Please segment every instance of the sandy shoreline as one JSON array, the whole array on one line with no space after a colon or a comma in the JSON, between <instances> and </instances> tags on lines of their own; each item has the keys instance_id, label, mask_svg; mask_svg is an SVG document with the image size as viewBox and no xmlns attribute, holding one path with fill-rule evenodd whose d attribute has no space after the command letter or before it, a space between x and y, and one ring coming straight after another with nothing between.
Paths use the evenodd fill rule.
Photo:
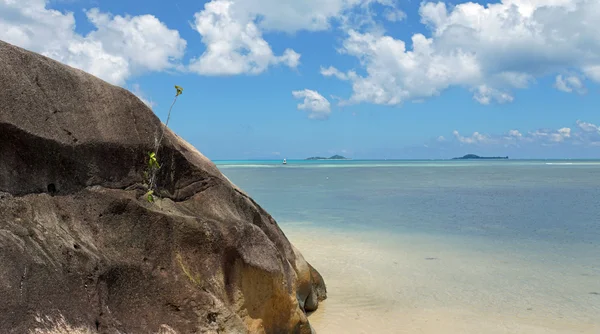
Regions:
<instances>
[{"instance_id":1,"label":"sandy shoreline","mask_svg":"<svg viewBox=\"0 0 600 334\"><path fill-rule=\"evenodd\" d=\"M535 263L510 252L496 253L472 250L443 239L421 235L400 236L372 233L343 232L318 228L313 225L299 224L282 224L285 233L307 260L321 272L327 283L329 297L309 319L318 333L521 333L525 334L550 333L600 333L600 297L590 293L595 289L600 289L598 271L579 266L558 268Z\"/></svg>"}]
</instances>

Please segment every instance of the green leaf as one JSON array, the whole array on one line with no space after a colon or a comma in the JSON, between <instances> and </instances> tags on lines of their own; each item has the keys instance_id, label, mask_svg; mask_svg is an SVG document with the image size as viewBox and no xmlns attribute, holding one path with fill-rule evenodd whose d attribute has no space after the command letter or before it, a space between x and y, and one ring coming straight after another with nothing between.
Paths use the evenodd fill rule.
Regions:
<instances>
[{"instance_id":1,"label":"green leaf","mask_svg":"<svg viewBox=\"0 0 600 334\"><path fill-rule=\"evenodd\" d=\"M182 94L183 92L183 88L179 86L175 85L176 92L176 96L178 96Z\"/></svg>"},{"instance_id":2,"label":"green leaf","mask_svg":"<svg viewBox=\"0 0 600 334\"><path fill-rule=\"evenodd\" d=\"M146 193L146 198L149 203L153 203L154 201L153 190L151 190Z\"/></svg>"},{"instance_id":3,"label":"green leaf","mask_svg":"<svg viewBox=\"0 0 600 334\"><path fill-rule=\"evenodd\" d=\"M160 168L160 166L156 158L156 156L155 152L150 152L149 155L149 160L148 164L150 168Z\"/></svg>"}]
</instances>

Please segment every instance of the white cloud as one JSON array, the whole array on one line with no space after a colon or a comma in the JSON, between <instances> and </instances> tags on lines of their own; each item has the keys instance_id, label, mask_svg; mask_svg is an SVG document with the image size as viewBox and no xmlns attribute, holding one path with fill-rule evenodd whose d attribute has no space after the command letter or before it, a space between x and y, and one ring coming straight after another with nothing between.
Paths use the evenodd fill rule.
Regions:
<instances>
[{"instance_id":1,"label":"white cloud","mask_svg":"<svg viewBox=\"0 0 600 334\"><path fill-rule=\"evenodd\" d=\"M452 132L454 136L460 143L467 144L484 144L492 142L493 140L490 136L476 132L475 132L470 136L463 136L456 130Z\"/></svg>"},{"instance_id":2,"label":"white cloud","mask_svg":"<svg viewBox=\"0 0 600 334\"><path fill-rule=\"evenodd\" d=\"M557 130L557 134L560 139L557 139L557 141L562 141L566 138L570 138L571 136L571 129L566 127Z\"/></svg>"},{"instance_id":3,"label":"white cloud","mask_svg":"<svg viewBox=\"0 0 600 334\"><path fill-rule=\"evenodd\" d=\"M571 128L561 128L557 130L537 130L529 134L536 139L545 140L554 143L558 143L563 142L567 139L571 137Z\"/></svg>"},{"instance_id":4,"label":"white cloud","mask_svg":"<svg viewBox=\"0 0 600 334\"><path fill-rule=\"evenodd\" d=\"M412 36L413 51L407 51L405 43L388 36L384 36L373 33L361 33L350 29L348 38L344 42L342 52L357 57L366 68L367 76L356 76L352 78L353 92L350 102L368 102L392 105L399 104L407 100L412 100L437 95L456 81L476 83L481 71L475 62L473 55L458 51L446 57L435 53L433 41L420 34Z\"/></svg>"},{"instance_id":5,"label":"white cloud","mask_svg":"<svg viewBox=\"0 0 600 334\"><path fill-rule=\"evenodd\" d=\"M177 30L171 30L153 15L127 16L114 16L101 12L95 8L86 12L86 17L97 28L86 37L98 41L102 44L105 51L110 54L122 54L128 59L133 69L140 68L152 71L159 71L173 67L173 60L182 58L186 45L185 40L181 39Z\"/></svg>"},{"instance_id":6,"label":"white cloud","mask_svg":"<svg viewBox=\"0 0 600 334\"><path fill-rule=\"evenodd\" d=\"M230 0L233 4L233 11L237 20L246 21L249 17L262 31L278 31L292 33L303 30L310 31L322 31L330 29L335 22L344 25L352 21L370 21L374 14L369 8L370 4L377 3L392 11L396 11L396 16L401 17L401 12L396 7L396 0ZM215 2L224 0L211 0Z\"/></svg>"},{"instance_id":7,"label":"white cloud","mask_svg":"<svg viewBox=\"0 0 600 334\"><path fill-rule=\"evenodd\" d=\"M561 91L570 93L574 91L580 94L586 93L585 87L582 81L578 76L574 75L565 76L561 75L557 75L555 81L555 88Z\"/></svg>"},{"instance_id":8,"label":"white cloud","mask_svg":"<svg viewBox=\"0 0 600 334\"><path fill-rule=\"evenodd\" d=\"M513 101L513 97L506 92L502 92L496 89L490 87L486 85L480 85L474 90L475 92L473 98L480 103L486 105L491 103L489 102L495 101L499 103L505 103Z\"/></svg>"},{"instance_id":9,"label":"white cloud","mask_svg":"<svg viewBox=\"0 0 600 334\"><path fill-rule=\"evenodd\" d=\"M595 146L600 145L600 126L590 123L578 120L575 127L564 127L556 129L539 129L523 133L518 130L509 130L506 134L497 135L487 134L476 132L469 136L463 136L457 130L453 131L454 139L456 143L473 145L488 146L501 146L506 147L510 146L533 145L551 146L568 144L575 145L582 145ZM444 137L439 136L436 142L446 142L439 139Z\"/></svg>"},{"instance_id":10,"label":"white cloud","mask_svg":"<svg viewBox=\"0 0 600 334\"><path fill-rule=\"evenodd\" d=\"M599 134L600 134L600 126L598 126L594 124L577 120L576 125L584 132L589 132L593 133L595 132Z\"/></svg>"},{"instance_id":11,"label":"white cloud","mask_svg":"<svg viewBox=\"0 0 600 334\"><path fill-rule=\"evenodd\" d=\"M573 133L573 138L578 141L583 143L587 143L593 146L600 146L600 126L591 123L585 122L579 120L576 122L577 128L574 130L578 131Z\"/></svg>"},{"instance_id":12,"label":"white cloud","mask_svg":"<svg viewBox=\"0 0 600 334\"><path fill-rule=\"evenodd\" d=\"M406 12L405 14L402 10L387 8L384 12L384 16L388 21L392 22L396 22L404 20L406 17Z\"/></svg>"},{"instance_id":13,"label":"white cloud","mask_svg":"<svg viewBox=\"0 0 600 334\"><path fill-rule=\"evenodd\" d=\"M505 137L504 138L508 140L519 140L523 139L523 135L520 131L516 130L509 130Z\"/></svg>"},{"instance_id":14,"label":"white cloud","mask_svg":"<svg viewBox=\"0 0 600 334\"><path fill-rule=\"evenodd\" d=\"M382 33L372 32L362 32L350 29L341 51L359 59L365 73L351 80L353 91L350 101L355 103L364 102L395 105L408 100L416 100L437 95L442 91L452 86L466 87L474 92L474 99L485 104L495 101L500 103L513 101L511 90L527 87L539 77L571 70L580 72L585 78L600 82L600 25L593 24L600 21L600 0L504 0L486 5L470 2L448 7L442 2L422 2L419 12L422 21L431 31L430 38L420 34L413 34L409 46L403 41ZM574 91L580 91L584 85L581 77L565 77L565 86Z\"/></svg>"},{"instance_id":15,"label":"white cloud","mask_svg":"<svg viewBox=\"0 0 600 334\"><path fill-rule=\"evenodd\" d=\"M510 137L514 137L518 138L522 137L522 134L517 130L509 130L508 134Z\"/></svg>"},{"instance_id":16,"label":"white cloud","mask_svg":"<svg viewBox=\"0 0 600 334\"><path fill-rule=\"evenodd\" d=\"M400 18L401 12L397 11L393 0L213 0L205 4L203 10L195 14L194 28L201 36L206 48L205 52L194 59L190 65L192 71L206 75L223 75L256 74L264 72L271 66L282 64L295 69L299 64L300 54L290 49L285 50L281 56L276 56L263 36L263 32L279 32L294 33L301 30L312 31L323 31L331 28L333 22L345 25L357 24L362 25L371 21L372 14L368 8L371 3L379 3L396 11L394 15ZM357 14L362 10L364 15Z\"/></svg>"},{"instance_id":17,"label":"white cloud","mask_svg":"<svg viewBox=\"0 0 600 334\"><path fill-rule=\"evenodd\" d=\"M122 85L130 76L149 71L161 71L176 68L184 52L186 45L185 40L181 39L178 32L169 28L152 15L130 16L115 16L92 9L86 12L86 16L95 29L87 35L83 36L75 32L75 20L72 13L66 13L46 8L46 0L0 0L0 39L16 45L42 54L95 75L111 83Z\"/></svg>"},{"instance_id":18,"label":"white cloud","mask_svg":"<svg viewBox=\"0 0 600 334\"><path fill-rule=\"evenodd\" d=\"M286 49L281 57L278 58L278 61L285 64L287 66L291 68L296 68L300 64L300 60L301 56L300 54L291 49Z\"/></svg>"},{"instance_id":19,"label":"white cloud","mask_svg":"<svg viewBox=\"0 0 600 334\"><path fill-rule=\"evenodd\" d=\"M548 143L552 144L565 142L567 139L571 138L571 128L561 128L557 130L540 129L529 133L530 138L531 137L532 141L536 141L544 143Z\"/></svg>"},{"instance_id":20,"label":"white cloud","mask_svg":"<svg viewBox=\"0 0 600 334\"><path fill-rule=\"evenodd\" d=\"M326 77L334 76L337 78L341 80L349 80L353 79L357 77L356 73L353 71L349 71L348 73L344 73L340 71L336 68L332 66L331 66L327 68L321 67L320 72L323 76L328 76Z\"/></svg>"},{"instance_id":21,"label":"white cloud","mask_svg":"<svg viewBox=\"0 0 600 334\"><path fill-rule=\"evenodd\" d=\"M600 65L591 65L589 66L584 66L582 69L583 73L592 80L597 81L595 82L600 82Z\"/></svg>"},{"instance_id":22,"label":"white cloud","mask_svg":"<svg viewBox=\"0 0 600 334\"><path fill-rule=\"evenodd\" d=\"M330 103L327 99L317 92L309 89L305 89L298 91L293 91L292 94L294 98L299 99L304 99L302 103L297 106L299 110L305 110L309 112L309 119L327 119L331 112Z\"/></svg>"},{"instance_id":23,"label":"white cloud","mask_svg":"<svg viewBox=\"0 0 600 334\"><path fill-rule=\"evenodd\" d=\"M236 0L231 2L237 19L244 21L249 19L254 21L258 17L260 17L259 27L267 31L281 31L291 33L302 30L315 31L328 30L331 26L332 20L338 18L346 11L354 7L363 5L376 1L368 0ZM214 0L211 2L219 2L223 0Z\"/></svg>"},{"instance_id":24,"label":"white cloud","mask_svg":"<svg viewBox=\"0 0 600 334\"><path fill-rule=\"evenodd\" d=\"M503 138L509 140L514 139L522 142L533 143L551 144L560 143L564 142L568 140L572 137L572 132L571 128L565 127L556 130L548 129L539 129L534 131L530 131L524 135L520 133L518 135L510 130L508 136Z\"/></svg>"},{"instance_id":25,"label":"white cloud","mask_svg":"<svg viewBox=\"0 0 600 334\"><path fill-rule=\"evenodd\" d=\"M215 0L206 4L204 10L195 14L195 23L194 27L202 37L202 41L206 46L206 50L200 57L193 60L190 65L191 70L200 74L212 75L258 74L263 72L270 66L282 63L293 68L299 65L300 55L289 48L280 56L276 56L269 45L263 38L259 28L248 15L243 16L235 11L235 2L223 0Z\"/></svg>"}]
</instances>

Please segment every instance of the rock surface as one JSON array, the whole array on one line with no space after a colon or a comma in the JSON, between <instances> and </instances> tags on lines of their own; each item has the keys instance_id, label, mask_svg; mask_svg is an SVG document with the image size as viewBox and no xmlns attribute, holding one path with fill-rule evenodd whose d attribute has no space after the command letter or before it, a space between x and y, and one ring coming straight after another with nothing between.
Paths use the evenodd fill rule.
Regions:
<instances>
[{"instance_id":1,"label":"rock surface","mask_svg":"<svg viewBox=\"0 0 600 334\"><path fill-rule=\"evenodd\" d=\"M158 154L162 166L157 177L158 199L154 204L144 200L143 178L147 153L151 151L163 125L153 112L131 93L83 72L0 41L0 300L0 333L52 333L64 328L75 332L108 333L312 333L305 312L314 310L327 295L323 279L290 243L271 216L220 173L216 166L186 142L168 130Z\"/></svg>"}]
</instances>

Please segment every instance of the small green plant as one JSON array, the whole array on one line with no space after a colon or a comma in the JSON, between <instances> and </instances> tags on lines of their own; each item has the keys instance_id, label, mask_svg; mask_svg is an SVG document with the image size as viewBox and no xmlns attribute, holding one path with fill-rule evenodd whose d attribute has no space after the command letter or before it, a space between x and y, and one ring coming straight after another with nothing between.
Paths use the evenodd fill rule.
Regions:
<instances>
[{"instance_id":1,"label":"small green plant","mask_svg":"<svg viewBox=\"0 0 600 334\"><path fill-rule=\"evenodd\" d=\"M154 192L153 190L149 190L145 195L146 198L148 202L152 203L154 202L154 198L153 194Z\"/></svg>"},{"instance_id":2,"label":"small green plant","mask_svg":"<svg viewBox=\"0 0 600 334\"><path fill-rule=\"evenodd\" d=\"M150 168L155 168L159 169L160 167L160 166L156 158L156 153L154 152L150 152L149 155L149 161L148 163Z\"/></svg>"},{"instance_id":3,"label":"small green plant","mask_svg":"<svg viewBox=\"0 0 600 334\"><path fill-rule=\"evenodd\" d=\"M147 201L151 203L154 202L154 195L156 184L156 177L158 172L161 167L158 161L158 154L161 142L164 136L165 128L167 128L171 115L172 109L177 100L178 96L183 93L183 88L179 86L175 85L176 94L172 103L169 109L167 120L164 127L161 127L161 134L157 141L155 137L155 147L154 151L148 153L148 158L147 169L144 173L144 176L147 181L148 191L145 195Z\"/></svg>"}]
</instances>

